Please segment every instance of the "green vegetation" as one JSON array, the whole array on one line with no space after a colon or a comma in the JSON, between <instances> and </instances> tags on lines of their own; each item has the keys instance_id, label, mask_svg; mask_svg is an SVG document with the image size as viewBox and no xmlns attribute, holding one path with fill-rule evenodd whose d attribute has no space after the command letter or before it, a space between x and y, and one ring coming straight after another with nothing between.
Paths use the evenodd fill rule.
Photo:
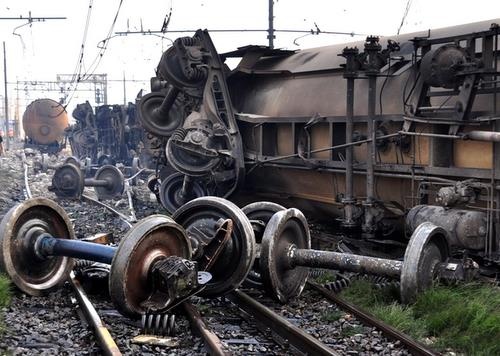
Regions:
<instances>
[{"instance_id":1,"label":"green vegetation","mask_svg":"<svg viewBox=\"0 0 500 356\"><path fill-rule=\"evenodd\" d=\"M345 313L339 310L331 310L333 311L328 311L321 315L321 320L325 322L331 322L338 321L341 317L345 315Z\"/></svg>"},{"instance_id":2,"label":"green vegetation","mask_svg":"<svg viewBox=\"0 0 500 356\"><path fill-rule=\"evenodd\" d=\"M348 337L353 336L357 334L362 334L364 331L364 327L362 326L356 325L354 326L348 326L342 329L341 332L341 336L344 337Z\"/></svg>"},{"instance_id":3,"label":"green vegetation","mask_svg":"<svg viewBox=\"0 0 500 356\"><path fill-rule=\"evenodd\" d=\"M3 307L8 305L10 301L11 294L11 290L10 281L6 276L0 275L0 307Z\"/></svg>"},{"instance_id":4,"label":"green vegetation","mask_svg":"<svg viewBox=\"0 0 500 356\"><path fill-rule=\"evenodd\" d=\"M367 281L360 280L352 283L351 287L341 292L344 298L370 312L385 322L423 342L432 340L432 348L438 351L450 349L472 355L500 355L500 288L493 286L476 283L464 285L450 286L437 286L419 295L417 301L412 306L403 306L396 301L396 290L377 290Z\"/></svg>"},{"instance_id":5,"label":"green vegetation","mask_svg":"<svg viewBox=\"0 0 500 356\"><path fill-rule=\"evenodd\" d=\"M10 280L6 277L2 275L0 275L0 307L4 307L6 306L10 303L11 293L11 289ZM4 332L3 316L4 315L0 314L0 334Z\"/></svg>"},{"instance_id":6,"label":"green vegetation","mask_svg":"<svg viewBox=\"0 0 500 356\"><path fill-rule=\"evenodd\" d=\"M319 283L320 284L325 284L336 280L336 275L334 272L328 271L324 271L318 276L314 278L315 282Z\"/></svg>"}]
</instances>

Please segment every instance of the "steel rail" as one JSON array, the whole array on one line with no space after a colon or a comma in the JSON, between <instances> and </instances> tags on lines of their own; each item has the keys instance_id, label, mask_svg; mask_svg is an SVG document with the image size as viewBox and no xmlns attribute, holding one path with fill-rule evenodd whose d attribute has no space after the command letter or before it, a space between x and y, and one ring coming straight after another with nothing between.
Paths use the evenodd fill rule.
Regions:
<instances>
[{"instance_id":1,"label":"steel rail","mask_svg":"<svg viewBox=\"0 0 500 356\"><path fill-rule=\"evenodd\" d=\"M24 180L26 193L26 197L27 199L31 199L32 197L31 188L30 190L28 175L28 169L29 167L27 161L26 155L24 150L23 150L21 155L23 168L24 168Z\"/></svg>"},{"instance_id":2,"label":"steel rail","mask_svg":"<svg viewBox=\"0 0 500 356\"><path fill-rule=\"evenodd\" d=\"M75 292L76 296L88 322L92 327L104 354L112 356L117 356L122 355L117 345L108 330L102 322L97 312L86 295L80 283L75 277L74 272L70 272L69 281Z\"/></svg>"},{"instance_id":3,"label":"steel rail","mask_svg":"<svg viewBox=\"0 0 500 356\"><path fill-rule=\"evenodd\" d=\"M116 215L131 228L132 226L132 222L131 224L130 219L123 214L119 212L115 209L110 206L90 197L86 195L82 194L81 198L84 200L94 203L101 206L105 208Z\"/></svg>"},{"instance_id":4,"label":"steel rail","mask_svg":"<svg viewBox=\"0 0 500 356\"><path fill-rule=\"evenodd\" d=\"M311 355L339 355L339 354L317 339L308 334L287 320L255 300L245 293L238 290L236 290L227 296L229 299L244 311L259 321L267 326L270 330L286 340L291 345L301 352Z\"/></svg>"},{"instance_id":5,"label":"steel rail","mask_svg":"<svg viewBox=\"0 0 500 356\"><path fill-rule=\"evenodd\" d=\"M208 327L198 310L191 303L187 302L183 302L182 305L185 312L189 320L192 329L194 333L200 335L203 339L205 344L208 349L208 353L213 356L227 356L232 354L227 348L221 341L217 335Z\"/></svg>"},{"instance_id":6,"label":"steel rail","mask_svg":"<svg viewBox=\"0 0 500 356\"><path fill-rule=\"evenodd\" d=\"M391 326L376 318L372 315L339 297L329 290L314 282L308 281L307 284L320 293L328 299L340 306L343 309L353 314L357 318L369 325L375 327L383 332L388 337L401 342L402 344L406 346L413 355L432 356L437 356L438 354L429 349L424 345L397 330Z\"/></svg>"}]
</instances>

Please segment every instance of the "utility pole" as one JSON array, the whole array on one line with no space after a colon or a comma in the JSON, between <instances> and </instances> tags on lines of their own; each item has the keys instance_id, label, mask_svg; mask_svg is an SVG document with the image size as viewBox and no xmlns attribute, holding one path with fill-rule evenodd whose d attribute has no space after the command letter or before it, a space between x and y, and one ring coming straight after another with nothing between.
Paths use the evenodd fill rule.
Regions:
<instances>
[{"instance_id":1,"label":"utility pole","mask_svg":"<svg viewBox=\"0 0 500 356\"><path fill-rule=\"evenodd\" d=\"M126 84L125 71L123 71L123 101L124 105L127 105L126 92Z\"/></svg>"},{"instance_id":2,"label":"utility pole","mask_svg":"<svg viewBox=\"0 0 500 356\"><path fill-rule=\"evenodd\" d=\"M8 102L7 89L7 77L6 54L6 50L5 41L3 41L4 65L4 73L5 107L5 123L6 133L7 149L10 149L9 130ZM29 11L28 16L24 18L21 14L19 17L0 17L0 21L1 20L26 21L26 24L31 24L35 22L44 22L48 20L63 20L67 17L34 17L31 15L31 11ZM13 34L20 36L14 31L25 25L21 25L14 29ZM16 128L16 131L13 136L17 136L18 132L18 128Z\"/></svg>"},{"instance_id":3,"label":"utility pole","mask_svg":"<svg viewBox=\"0 0 500 356\"><path fill-rule=\"evenodd\" d=\"M275 39L274 31L275 33L274 26L274 13L273 15L274 0L269 0L269 15L268 20L269 22L268 35L267 37L269 41L269 48L272 49L274 48L274 37Z\"/></svg>"},{"instance_id":4,"label":"utility pole","mask_svg":"<svg viewBox=\"0 0 500 356\"><path fill-rule=\"evenodd\" d=\"M7 69L6 54L6 50L5 41L3 41L4 66L4 86L5 114L5 121L6 135L7 149L10 150L9 128L8 102L7 83Z\"/></svg>"}]
</instances>

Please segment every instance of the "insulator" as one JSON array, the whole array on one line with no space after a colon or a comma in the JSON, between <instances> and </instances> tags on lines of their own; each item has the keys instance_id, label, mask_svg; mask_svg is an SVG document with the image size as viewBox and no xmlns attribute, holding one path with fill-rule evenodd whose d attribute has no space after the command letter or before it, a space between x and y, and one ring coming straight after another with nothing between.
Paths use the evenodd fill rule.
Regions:
<instances>
[{"instance_id":1,"label":"insulator","mask_svg":"<svg viewBox=\"0 0 500 356\"><path fill-rule=\"evenodd\" d=\"M142 315L141 319L141 323L142 333L148 335L169 336L173 336L175 333L175 314L161 313L160 314L147 312Z\"/></svg>"}]
</instances>

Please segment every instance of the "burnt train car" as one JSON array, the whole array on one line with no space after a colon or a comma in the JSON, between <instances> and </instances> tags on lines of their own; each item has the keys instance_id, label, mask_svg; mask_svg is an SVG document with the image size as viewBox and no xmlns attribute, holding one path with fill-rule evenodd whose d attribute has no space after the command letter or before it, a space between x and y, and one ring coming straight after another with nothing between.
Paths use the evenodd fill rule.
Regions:
<instances>
[{"instance_id":1,"label":"burnt train car","mask_svg":"<svg viewBox=\"0 0 500 356\"><path fill-rule=\"evenodd\" d=\"M100 166L106 164L114 164L118 162L130 165L134 157L142 144L143 138L143 130L138 121L136 115L136 105L132 103L128 103L128 105L107 105L99 106L94 109L88 101L87 103L78 104L73 113L76 123L66 130L66 134L74 155L80 159L90 158L91 161Z\"/></svg>"},{"instance_id":2,"label":"burnt train car","mask_svg":"<svg viewBox=\"0 0 500 356\"><path fill-rule=\"evenodd\" d=\"M500 19L385 38L367 37L366 41L297 51L275 50L260 46L247 46L226 54L218 55L207 31L198 30L193 37L180 37L163 55L151 84L152 93L144 96L137 106L145 130L165 139L165 163L178 172L161 178L160 194L172 209L197 196L210 195L237 198L244 193L252 197L259 195L286 205L299 207L316 215L339 218L343 227L370 241L384 241L389 236L402 236L403 229L410 233L422 222L431 222L447 231L446 239L437 243L443 255L463 250L482 261L484 265L498 265L500 261L500 115L499 49L498 40ZM231 72L223 62L228 57L242 57L239 65Z\"/></svg>"},{"instance_id":3,"label":"burnt train car","mask_svg":"<svg viewBox=\"0 0 500 356\"><path fill-rule=\"evenodd\" d=\"M25 146L31 148L35 148L43 152L52 153L58 153L64 146L64 132L68 125L68 118L65 108L59 103L50 99L37 99L28 105L23 115L22 121L23 127L26 137Z\"/></svg>"}]
</instances>

